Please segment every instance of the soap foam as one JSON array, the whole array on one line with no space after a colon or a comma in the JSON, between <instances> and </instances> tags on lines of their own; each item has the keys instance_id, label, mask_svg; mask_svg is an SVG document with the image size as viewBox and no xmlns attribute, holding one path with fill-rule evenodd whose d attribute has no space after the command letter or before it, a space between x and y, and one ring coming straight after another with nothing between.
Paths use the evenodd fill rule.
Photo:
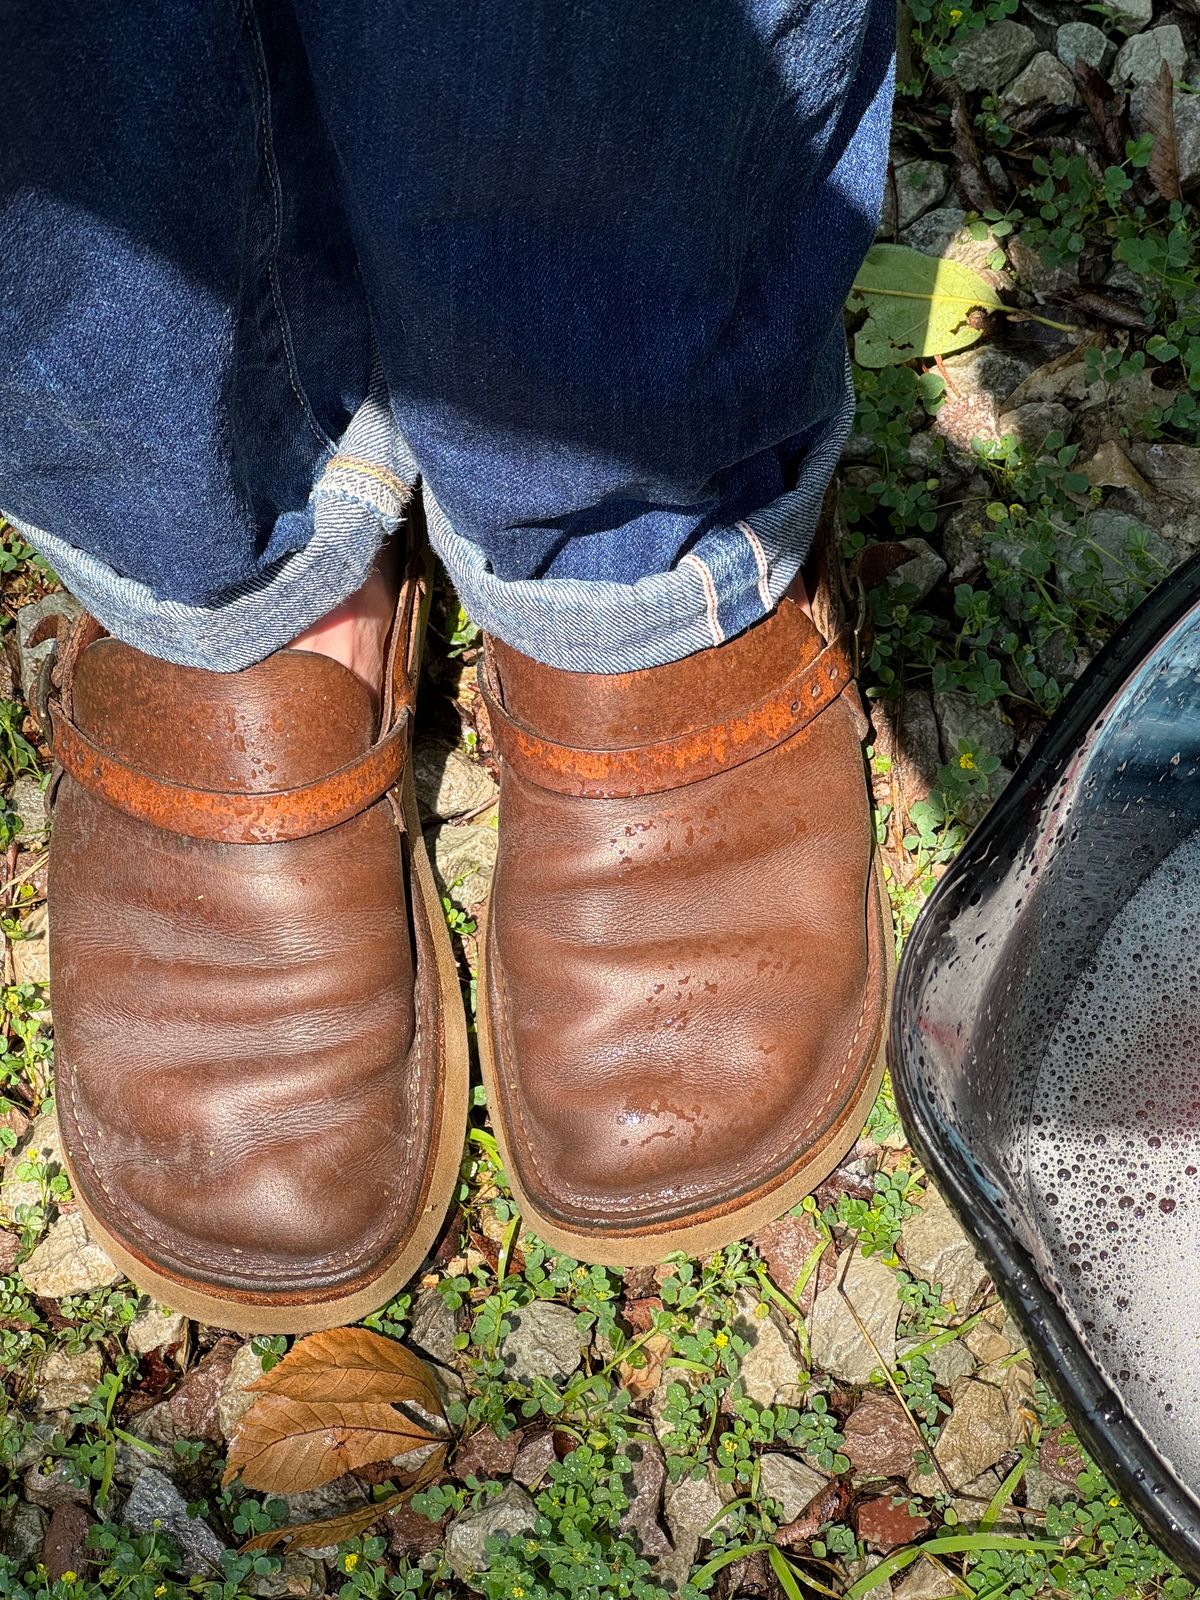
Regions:
<instances>
[{"instance_id":1,"label":"soap foam","mask_svg":"<svg viewBox=\"0 0 1200 1600\"><path fill-rule=\"evenodd\" d=\"M1034 1209L1045 1246L1044 1262L1096 1362L1144 1430L1191 1482L1200 1479L1200 1157L1200 833L1176 848L1121 909L1074 987L1049 1043L1035 1090L1028 1139L1028 1164Z\"/></svg>"}]
</instances>

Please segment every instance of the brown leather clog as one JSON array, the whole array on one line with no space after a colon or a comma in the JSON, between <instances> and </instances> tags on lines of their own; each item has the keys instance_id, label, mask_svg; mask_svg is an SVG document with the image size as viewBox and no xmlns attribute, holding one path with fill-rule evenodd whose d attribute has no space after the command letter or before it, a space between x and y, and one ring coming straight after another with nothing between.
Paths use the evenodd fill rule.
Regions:
<instances>
[{"instance_id":1,"label":"brown leather clog","mask_svg":"<svg viewBox=\"0 0 1200 1600\"><path fill-rule=\"evenodd\" d=\"M621 675L558 672L490 640L481 680L502 762L499 857L490 900L480 1001L481 1055L494 1126L511 1183L530 1226L552 1245L580 1259L616 1266L655 1263L674 1251L701 1254L742 1237L787 1210L828 1175L856 1139L877 1092L894 951L890 917L875 854L862 744L865 727L838 605L840 570L830 567L813 600L818 627L790 597L746 634L674 664Z\"/></svg>"},{"instance_id":2,"label":"brown leather clog","mask_svg":"<svg viewBox=\"0 0 1200 1600\"><path fill-rule=\"evenodd\" d=\"M57 1109L69 1175L90 1229L136 1284L170 1306L217 1325L252 1332L300 1332L351 1322L383 1304L402 1287L432 1246L455 1189L465 1131L468 1055L457 972L417 818L408 756L423 617L424 578L411 566L395 620L380 730L368 690L346 669L321 655L287 649L240 673L220 674L170 665L139 653L83 618L61 651L51 712L58 772L50 872Z\"/></svg>"}]
</instances>

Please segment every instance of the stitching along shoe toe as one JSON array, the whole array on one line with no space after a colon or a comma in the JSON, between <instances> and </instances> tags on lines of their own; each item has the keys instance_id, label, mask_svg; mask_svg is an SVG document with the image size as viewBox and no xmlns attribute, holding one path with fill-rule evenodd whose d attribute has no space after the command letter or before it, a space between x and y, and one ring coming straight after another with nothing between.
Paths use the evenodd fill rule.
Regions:
<instances>
[{"instance_id":1,"label":"stitching along shoe toe","mask_svg":"<svg viewBox=\"0 0 1200 1600\"><path fill-rule=\"evenodd\" d=\"M485 1084L507 1173L529 1223L549 1244L580 1259L615 1266L656 1263L675 1250L700 1255L745 1236L790 1208L829 1174L856 1140L878 1089L894 957L891 921L874 847L862 742L866 724L853 683L831 512L826 518L813 622L792 597L741 636L675 663L622 675L571 673L543 666L489 639L480 681L501 759L500 843L488 914L480 989L480 1042Z\"/></svg>"},{"instance_id":2,"label":"stitching along shoe toe","mask_svg":"<svg viewBox=\"0 0 1200 1600\"><path fill-rule=\"evenodd\" d=\"M56 765L50 885L58 1117L71 1182L90 1229L138 1287L191 1316L238 1331L300 1333L354 1321L387 1302L411 1276L436 1240L457 1180L466 1122L468 1053L457 971L417 819L408 754L427 585L414 557L397 608L381 719L367 690L349 670L322 655L286 649L241 672L222 674L171 665L135 651L84 617L61 649L49 705Z\"/></svg>"}]
</instances>

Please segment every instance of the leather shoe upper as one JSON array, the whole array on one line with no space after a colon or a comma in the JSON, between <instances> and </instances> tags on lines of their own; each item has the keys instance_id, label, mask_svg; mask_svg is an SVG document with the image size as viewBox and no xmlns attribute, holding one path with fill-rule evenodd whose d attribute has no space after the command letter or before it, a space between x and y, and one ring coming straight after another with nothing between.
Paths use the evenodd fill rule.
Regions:
<instances>
[{"instance_id":1,"label":"leather shoe upper","mask_svg":"<svg viewBox=\"0 0 1200 1600\"><path fill-rule=\"evenodd\" d=\"M498 1104L493 1106L518 1183L541 1214L592 1236L714 1216L784 1182L807 1150L845 1114L877 1052L885 999L884 929L871 873L873 838L861 745L863 721L844 652L827 642L799 605L787 597L770 617L734 640L670 665L622 675L567 673L540 665L492 640L485 684L502 758L500 846L487 927L487 995Z\"/></svg>"}]
</instances>

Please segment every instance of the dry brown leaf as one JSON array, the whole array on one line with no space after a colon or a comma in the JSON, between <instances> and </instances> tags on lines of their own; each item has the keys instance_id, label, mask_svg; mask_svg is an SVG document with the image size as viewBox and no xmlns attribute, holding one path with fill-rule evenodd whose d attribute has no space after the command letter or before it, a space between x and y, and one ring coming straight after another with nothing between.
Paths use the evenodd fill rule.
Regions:
<instances>
[{"instance_id":1,"label":"dry brown leaf","mask_svg":"<svg viewBox=\"0 0 1200 1600\"><path fill-rule=\"evenodd\" d=\"M1035 401L1079 399L1086 387L1084 358L1089 348L1103 348L1104 336L1099 332L1093 332L1063 354L1038 367L1023 380L1004 402L1006 412Z\"/></svg>"},{"instance_id":2,"label":"dry brown leaf","mask_svg":"<svg viewBox=\"0 0 1200 1600\"><path fill-rule=\"evenodd\" d=\"M384 1402L310 1404L284 1395L264 1395L246 1412L230 1441L224 1484L239 1472L249 1488L284 1494L312 1489L365 1465L386 1460L430 1442L438 1436L413 1419Z\"/></svg>"},{"instance_id":3,"label":"dry brown leaf","mask_svg":"<svg viewBox=\"0 0 1200 1600\"><path fill-rule=\"evenodd\" d=\"M277 1365L248 1387L254 1391L308 1401L342 1403L376 1401L415 1403L439 1418L443 1411L426 1364L399 1343L363 1328L346 1327L315 1334L299 1340Z\"/></svg>"},{"instance_id":4,"label":"dry brown leaf","mask_svg":"<svg viewBox=\"0 0 1200 1600\"><path fill-rule=\"evenodd\" d=\"M1101 444L1082 470L1090 485L1094 487L1114 487L1131 489L1146 498L1153 498L1154 490L1115 441L1109 440Z\"/></svg>"},{"instance_id":5,"label":"dry brown leaf","mask_svg":"<svg viewBox=\"0 0 1200 1600\"><path fill-rule=\"evenodd\" d=\"M1127 116L1125 95L1112 87L1104 76L1090 64L1079 58L1075 64L1073 72L1081 97L1097 128L1109 160L1121 164L1125 161L1125 145L1132 135Z\"/></svg>"},{"instance_id":6,"label":"dry brown leaf","mask_svg":"<svg viewBox=\"0 0 1200 1600\"><path fill-rule=\"evenodd\" d=\"M1182 197L1173 102L1173 81L1169 65L1163 61L1158 79L1146 88L1142 110L1142 130L1153 135L1154 141L1146 169L1152 183L1160 196L1167 201L1181 201Z\"/></svg>"},{"instance_id":7,"label":"dry brown leaf","mask_svg":"<svg viewBox=\"0 0 1200 1600\"><path fill-rule=\"evenodd\" d=\"M445 1418L427 1366L397 1342L360 1328L342 1328L300 1339L278 1365L250 1386L258 1395L231 1437L225 1483L239 1471L248 1487L286 1494L316 1487L354 1469L393 1458L438 1438ZM433 1427L395 1408L405 1403L419 1407L434 1419Z\"/></svg>"},{"instance_id":8,"label":"dry brown leaf","mask_svg":"<svg viewBox=\"0 0 1200 1600\"><path fill-rule=\"evenodd\" d=\"M954 147L953 179L956 192L968 208L982 213L998 204L992 179L982 162L964 92L955 85L950 90Z\"/></svg>"},{"instance_id":9,"label":"dry brown leaf","mask_svg":"<svg viewBox=\"0 0 1200 1600\"><path fill-rule=\"evenodd\" d=\"M446 1447L442 1446L430 1456L409 1486L384 1500L370 1504L339 1516L276 1528L255 1536L239 1547L243 1553L271 1549L282 1543L288 1546L298 1542L305 1547L320 1548L341 1543L365 1531L389 1512L404 1504L419 1490L439 1476L445 1465Z\"/></svg>"},{"instance_id":10,"label":"dry brown leaf","mask_svg":"<svg viewBox=\"0 0 1200 1600\"><path fill-rule=\"evenodd\" d=\"M657 1333L649 1336L639 1347L639 1353L644 1359L644 1364L635 1367L630 1361L623 1361L618 1368L617 1379L635 1401L655 1391L661 1385L664 1362L671 1349L671 1339L664 1333Z\"/></svg>"}]
</instances>

